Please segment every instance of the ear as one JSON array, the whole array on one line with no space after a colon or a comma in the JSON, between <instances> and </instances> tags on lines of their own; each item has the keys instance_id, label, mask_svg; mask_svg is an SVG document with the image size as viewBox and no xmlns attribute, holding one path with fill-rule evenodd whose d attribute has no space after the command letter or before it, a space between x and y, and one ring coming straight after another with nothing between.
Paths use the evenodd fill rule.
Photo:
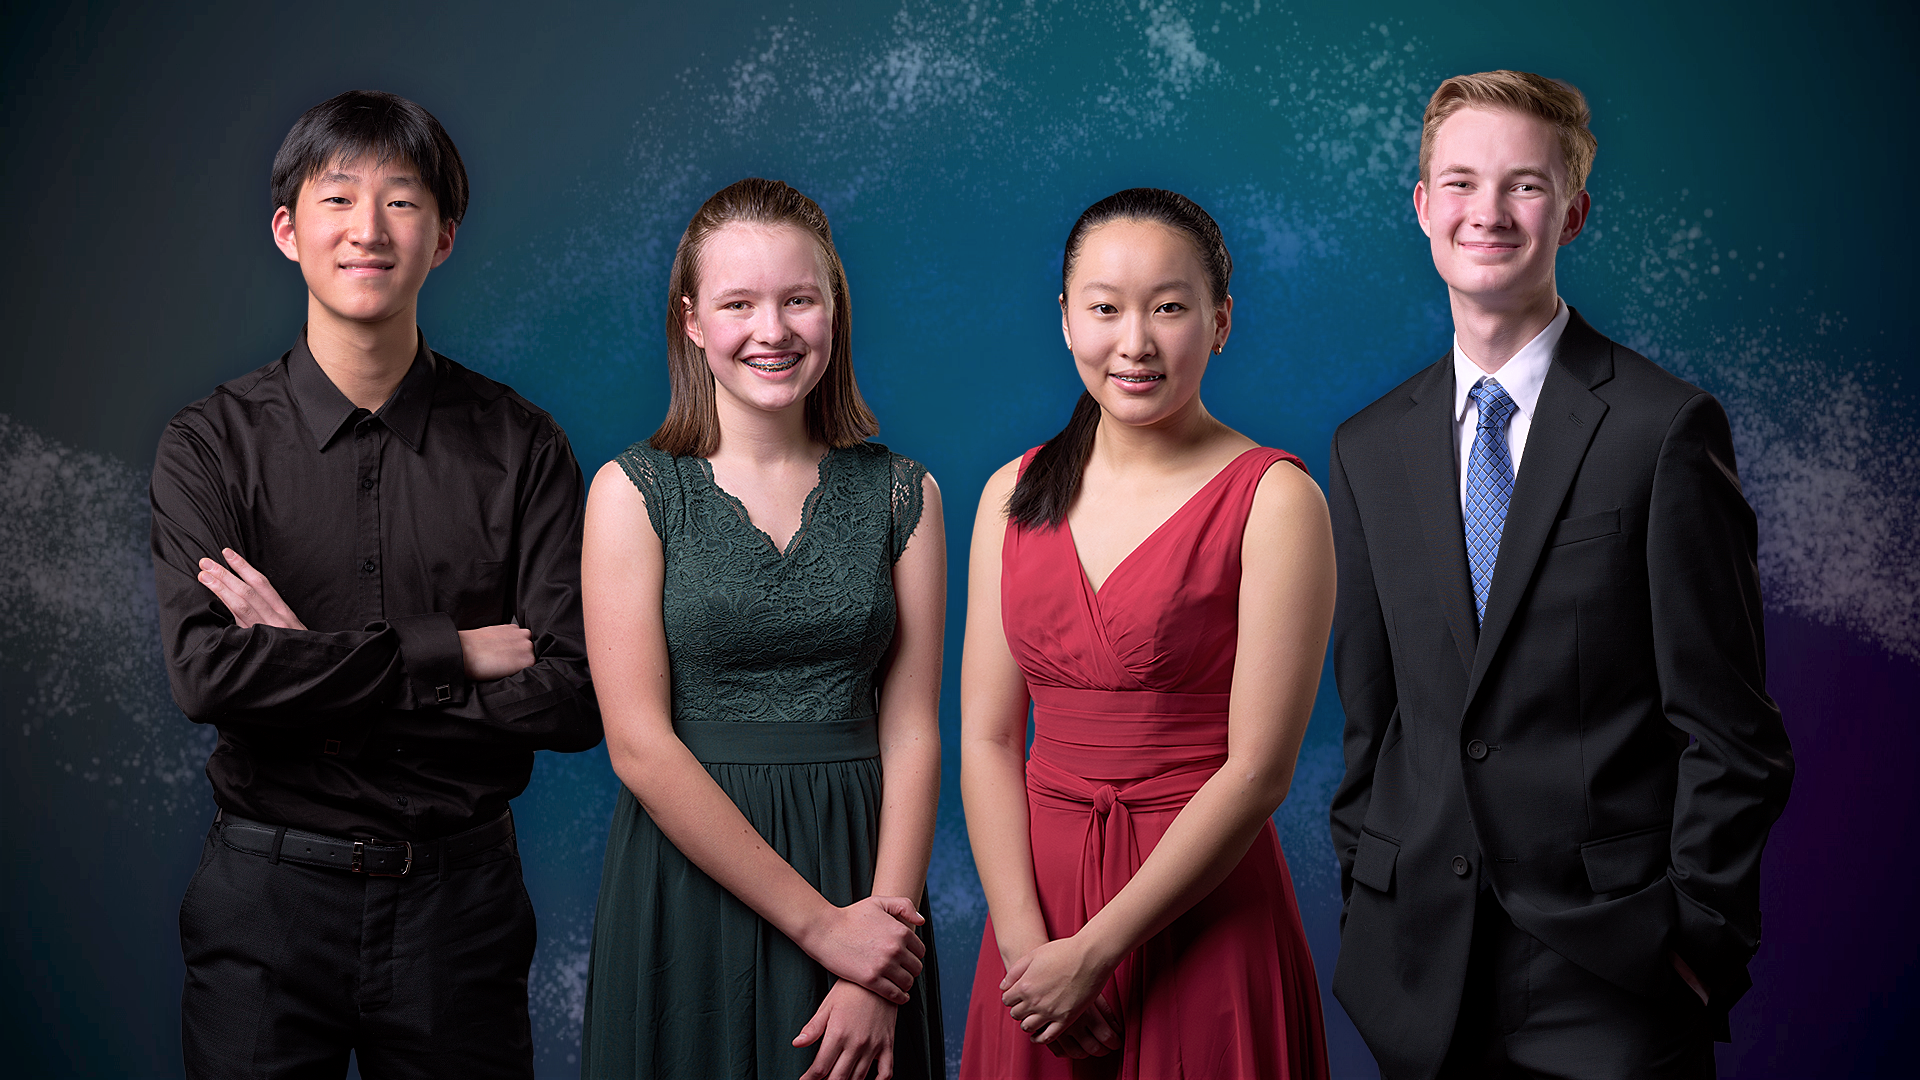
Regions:
<instances>
[{"instance_id":1,"label":"ear","mask_svg":"<svg viewBox=\"0 0 1920 1080\"><path fill-rule=\"evenodd\" d=\"M449 257L453 249L457 224L452 222L443 222L436 243L436 247L430 264L431 268L437 268Z\"/></svg>"},{"instance_id":2,"label":"ear","mask_svg":"<svg viewBox=\"0 0 1920 1080\"><path fill-rule=\"evenodd\" d=\"M1583 189L1570 202L1563 224L1558 243L1562 246L1570 243L1582 232L1591 208L1591 199L1589 193Z\"/></svg>"},{"instance_id":3,"label":"ear","mask_svg":"<svg viewBox=\"0 0 1920 1080\"><path fill-rule=\"evenodd\" d=\"M1214 353L1219 354L1223 349L1231 330L1233 299L1230 294L1214 308L1215 326L1212 344Z\"/></svg>"},{"instance_id":4,"label":"ear","mask_svg":"<svg viewBox=\"0 0 1920 1080\"><path fill-rule=\"evenodd\" d=\"M679 298L681 306L683 331L692 343L700 349L705 350L704 336L694 312L692 298L683 295Z\"/></svg>"},{"instance_id":5,"label":"ear","mask_svg":"<svg viewBox=\"0 0 1920 1080\"><path fill-rule=\"evenodd\" d=\"M298 242L294 227L292 212L289 207L282 205L275 210L270 223L270 230L276 245L289 260L299 263Z\"/></svg>"},{"instance_id":6,"label":"ear","mask_svg":"<svg viewBox=\"0 0 1920 1080\"><path fill-rule=\"evenodd\" d=\"M1431 239L1431 227L1427 208L1429 196L1423 181L1417 181L1413 193L1413 201L1416 213L1416 219L1423 233Z\"/></svg>"},{"instance_id":7,"label":"ear","mask_svg":"<svg viewBox=\"0 0 1920 1080\"><path fill-rule=\"evenodd\" d=\"M1061 327L1063 338L1068 349L1072 351L1071 336L1068 325L1065 295L1063 291L1058 298L1061 310Z\"/></svg>"}]
</instances>

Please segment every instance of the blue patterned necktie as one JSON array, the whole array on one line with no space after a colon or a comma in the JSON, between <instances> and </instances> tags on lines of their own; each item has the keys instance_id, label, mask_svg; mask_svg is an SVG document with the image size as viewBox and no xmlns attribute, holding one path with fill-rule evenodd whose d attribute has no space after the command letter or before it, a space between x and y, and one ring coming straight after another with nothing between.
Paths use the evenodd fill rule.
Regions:
<instances>
[{"instance_id":1,"label":"blue patterned necktie","mask_svg":"<svg viewBox=\"0 0 1920 1080\"><path fill-rule=\"evenodd\" d=\"M1483 621L1514 481L1514 471L1507 436L1508 423L1517 406L1495 379L1483 377L1468 393L1478 408L1478 427L1468 460L1464 520L1465 538L1478 621Z\"/></svg>"}]
</instances>

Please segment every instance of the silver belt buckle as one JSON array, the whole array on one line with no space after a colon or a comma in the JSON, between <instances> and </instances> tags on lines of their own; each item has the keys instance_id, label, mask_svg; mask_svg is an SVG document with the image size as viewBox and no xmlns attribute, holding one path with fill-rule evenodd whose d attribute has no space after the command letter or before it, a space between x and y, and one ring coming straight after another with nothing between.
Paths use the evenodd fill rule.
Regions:
<instances>
[{"instance_id":1,"label":"silver belt buckle","mask_svg":"<svg viewBox=\"0 0 1920 1080\"><path fill-rule=\"evenodd\" d=\"M410 841L398 841L404 847L405 855L401 870L396 873L381 873L364 869L364 848L367 843L384 843L377 838L373 838L368 841L354 840L352 851L350 870L356 873L363 873L375 877L405 877L410 870L413 859L412 847Z\"/></svg>"}]
</instances>

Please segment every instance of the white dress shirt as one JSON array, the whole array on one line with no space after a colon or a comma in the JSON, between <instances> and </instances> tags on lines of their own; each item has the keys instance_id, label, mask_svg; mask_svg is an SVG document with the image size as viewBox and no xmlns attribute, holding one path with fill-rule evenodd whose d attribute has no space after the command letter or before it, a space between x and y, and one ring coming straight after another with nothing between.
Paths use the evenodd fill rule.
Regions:
<instances>
[{"instance_id":1,"label":"white dress shirt","mask_svg":"<svg viewBox=\"0 0 1920 1080\"><path fill-rule=\"evenodd\" d=\"M1465 514L1467 486L1467 467L1478 426L1478 404L1467 395L1483 377L1496 380L1517 406L1508 423L1507 437L1516 482L1532 418L1554 351L1569 320L1570 308L1558 301L1557 313L1549 325L1490 376L1462 350L1456 333L1451 350L1454 367L1454 410L1456 465L1461 506Z\"/></svg>"}]
</instances>

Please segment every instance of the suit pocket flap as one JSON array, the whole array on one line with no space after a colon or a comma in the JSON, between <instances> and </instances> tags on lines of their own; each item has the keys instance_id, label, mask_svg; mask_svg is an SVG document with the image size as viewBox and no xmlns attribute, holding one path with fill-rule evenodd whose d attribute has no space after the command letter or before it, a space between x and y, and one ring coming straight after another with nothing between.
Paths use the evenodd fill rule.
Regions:
<instances>
[{"instance_id":1,"label":"suit pocket flap","mask_svg":"<svg viewBox=\"0 0 1920 1080\"><path fill-rule=\"evenodd\" d=\"M1548 546L1560 546L1619 532L1619 509L1608 509L1600 512L1562 520L1555 524L1548 541Z\"/></svg>"},{"instance_id":2,"label":"suit pocket flap","mask_svg":"<svg viewBox=\"0 0 1920 1080\"><path fill-rule=\"evenodd\" d=\"M1649 829L1581 844L1581 853L1591 887L1597 894L1636 890L1664 873L1670 862L1670 827L1663 825Z\"/></svg>"},{"instance_id":3,"label":"suit pocket flap","mask_svg":"<svg viewBox=\"0 0 1920 1080\"><path fill-rule=\"evenodd\" d=\"M1399 847L1396 843L1371 832L1363 830L1360 836L1351 876L1353 880L1382 893L1391 891Z\"/></svg>"}]
</instances>

